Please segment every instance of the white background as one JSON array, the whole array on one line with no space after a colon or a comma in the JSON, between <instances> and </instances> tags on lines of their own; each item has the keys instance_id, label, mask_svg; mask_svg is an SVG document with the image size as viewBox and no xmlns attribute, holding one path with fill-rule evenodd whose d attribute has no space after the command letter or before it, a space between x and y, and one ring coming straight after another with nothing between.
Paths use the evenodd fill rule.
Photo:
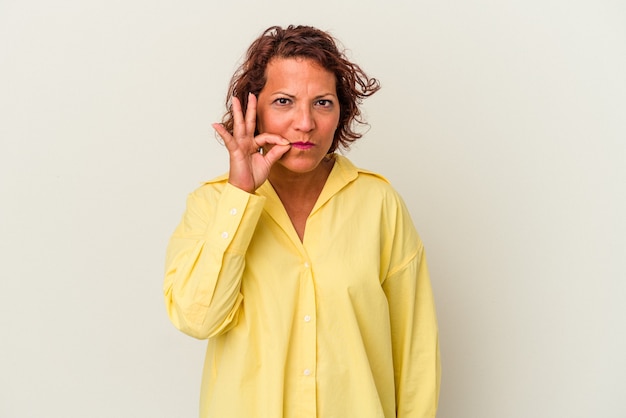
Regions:
<instances>
[{"instance_id":1,"label":"white background","mask_svg":"<svg viewBox=\"0 0 626 418\"><path fill-rule=\"evenodd\" d=\"M0 0L0 418L195 417L205 342L194 340L173 329L166 316L161 294L165 245L182 213L187 192L226 169L226 152L215 139L209 124L220 119L228 80L249 43L269 25L310 24L332 32L350 50L348 55L382 83L383 89L365 103L371 130L348 154L356 164L385 174L405 198L427 248L439 316L443 370L439 418L625 417L626 380L626 4L621 0L575 0L363 1L273 2L140 0L78 1Z\"/></svg>"}]
</instances>

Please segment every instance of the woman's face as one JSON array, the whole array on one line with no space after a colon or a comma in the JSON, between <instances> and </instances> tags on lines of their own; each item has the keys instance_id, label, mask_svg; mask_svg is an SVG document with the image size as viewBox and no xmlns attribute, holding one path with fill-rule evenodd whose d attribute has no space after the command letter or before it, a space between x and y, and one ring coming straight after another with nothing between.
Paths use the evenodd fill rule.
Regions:
<instances>
[{"instance_id":1,"label":"woman's face","mask_svg":"<svg viewBox=\"0 0 626 418\"><path fill-rule=\"evenodd\" d=\"M257 97L257 128L259 133L270 133L280 135L290 141L292 146L276 164L281 166L294 173L306 173L316 170L332 144L334 134L339 122L340 109L336 91L335 75L310 59L300 58L278 58L270 61L266 69L266 84Z\"/></svg>"}]
</instances>

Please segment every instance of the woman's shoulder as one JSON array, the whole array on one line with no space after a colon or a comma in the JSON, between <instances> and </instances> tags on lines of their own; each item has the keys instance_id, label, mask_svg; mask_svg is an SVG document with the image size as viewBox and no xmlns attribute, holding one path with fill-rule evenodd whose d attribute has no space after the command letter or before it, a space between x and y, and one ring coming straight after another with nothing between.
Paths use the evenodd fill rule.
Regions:
<instances>
[{"instance_id":1,"label":"woman's shoulder","mask_svg":"<svg viewBox=\"0 0 626 418\"><path fill-rule=\"evenodd\" d=\"M345 173L344 177L351 179L353 188L359 190L360 194L365 192L368 194L374 193L393 198L398 198L399 196L396 190L388 179L383 175L377 172L359 167L347 158L343 156L338 156L338 164L341 171Z\"/></svg>"},{"instance_id":2,"label":"woman's shoulder","mask_svg":"<svg viewBox=\"0 0 626 418\"><path fill-rule=\"evenodd\" d=\"M224 174L203 182L188 194L188 201L194 201L197 203L202 203L210 205L216 204L222 194L228 183L228 175Z\"/></svg>"}]
</instances>

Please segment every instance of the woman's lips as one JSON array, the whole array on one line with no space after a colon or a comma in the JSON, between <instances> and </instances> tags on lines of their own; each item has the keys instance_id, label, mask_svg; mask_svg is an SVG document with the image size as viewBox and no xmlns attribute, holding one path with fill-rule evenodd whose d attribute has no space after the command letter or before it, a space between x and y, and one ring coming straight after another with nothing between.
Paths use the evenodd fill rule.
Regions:
<instances>
[{"instance_id":1,"label":"woman's lips","mask_svg":"<svg viewBox=\"0 0 626 418\"><path fill-rule=\"evenodd\" d=\"M291 145L292 147L297 149L306 150L311 148L314 147L314 144L310 142L295 142L291 143Z\"/></svg>"}]
</instances>

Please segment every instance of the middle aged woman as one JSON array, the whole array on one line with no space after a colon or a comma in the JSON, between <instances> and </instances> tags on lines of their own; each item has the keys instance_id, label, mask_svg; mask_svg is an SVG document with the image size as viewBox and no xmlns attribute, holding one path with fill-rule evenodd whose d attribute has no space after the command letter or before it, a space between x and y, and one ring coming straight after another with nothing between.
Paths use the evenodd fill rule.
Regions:
<instances>
[{"instance_id":1,"label":"middle aged woman","mask_svg":"<svg viewBox=\"0 0 626 418\"><path fill-rule=\"evenodd\" d=\"M359 101L377 91L380 86L341 53L331 35L307 26L270 27L250 47L245 61L231 83L232 104L222 123L213 125L228 149L230 164L229 174L208 182L189 196L185 215L171 239L168 249L164 292L168 312L174 325L191 336L208 340L201 397L201 417L360 417L435 417L437 406L440 370L435 311L423 247L401 198L383 177L355 167L348 159L335 153L361 136L352 127L359 117Z\"/></svg>"}]
</instances>

